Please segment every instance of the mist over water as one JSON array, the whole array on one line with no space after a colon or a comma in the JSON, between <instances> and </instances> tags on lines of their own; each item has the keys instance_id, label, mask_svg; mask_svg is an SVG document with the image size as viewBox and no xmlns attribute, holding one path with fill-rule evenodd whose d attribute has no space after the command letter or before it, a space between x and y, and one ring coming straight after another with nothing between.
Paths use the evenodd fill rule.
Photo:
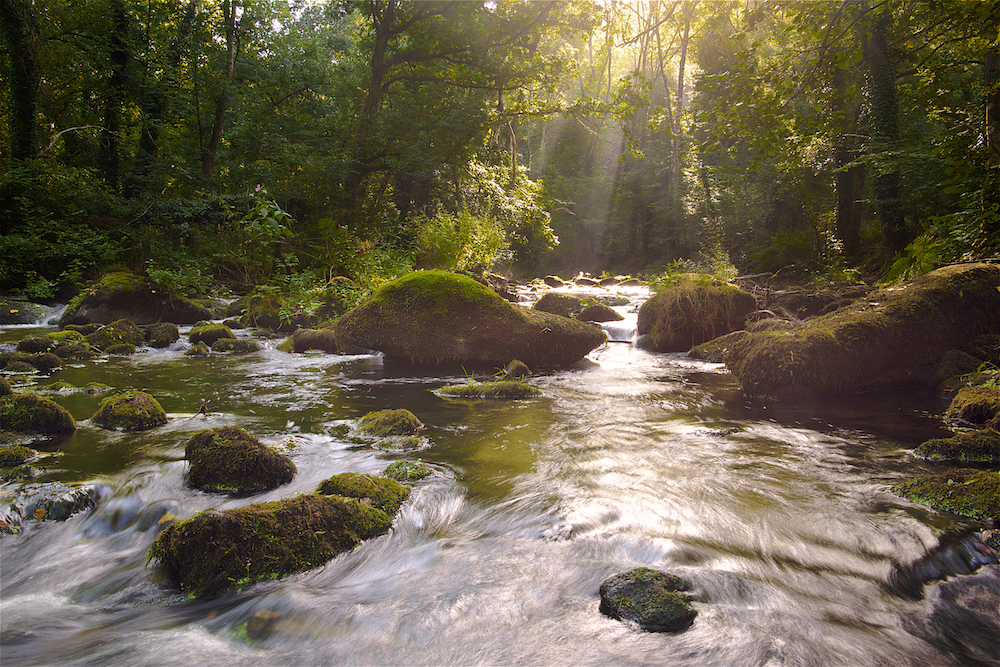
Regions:
<instances>
[{"instance_id":1,"label":"mist over water","mask_svg":"<svg viewBox=\"0 0 1000 667\"><path fill-rule=\"evenodd\" d=\"M96 508L65 521L29 524L21 534L0 538L0 656L4 665L254 665L389 664L661 665L968 665L962 651L911 632L935 596L909 600L885 590L893 563L918 560L954 520L891 495L889 487L897 478L930 468L907 455L921 441L941 434L937 399L898 393L780 406L746 407L736 382L721 366L611 342L571 368L530 376L544 396L524 402L442 400L429 390L465 380L468 370L397 367L378 356L294 355L279 352L271 347L255 355L186 358L182 347L68 365L57 377L79 387L90 381L151 392L172 417L165 427L135 434L106 432L86 422L101 398L78 393L53 395L80 422L78 433L37 463L43 479L97 484L102 492ZM145 556L161 519L312 492L324 478L346 471L378 473L393 459L420 457L435 473L417 484L390 531L319 568L209 600L191 600L172 588ZM291 484L251 498L234 499L185 487L185 441L202 429L235 424L288 453L299 469ZM598 613L598 587L607 576L639 566L670 570L691 582L698 616L692 628L677 634L644 633ZM409 408L425 423L429 448L409 454L383 452L350 436L351 421L372 409ZM632 340L635 304L618 308L628 319L612 331L612 340ZM0 334L5 342L27 335L20 328ZM195 414L207 399L210 416Z\"/></svg>"}]
</instances>

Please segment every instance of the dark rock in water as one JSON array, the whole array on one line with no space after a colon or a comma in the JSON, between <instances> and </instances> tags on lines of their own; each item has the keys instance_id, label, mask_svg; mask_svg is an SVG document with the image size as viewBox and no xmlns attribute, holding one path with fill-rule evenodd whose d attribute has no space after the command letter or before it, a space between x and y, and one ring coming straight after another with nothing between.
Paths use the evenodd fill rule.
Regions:
<instances>
[{"instance_id":1,"label":"dark rock in water","mask_svg":"<svg viewBox=\"0 0 1000 667\"><path fill-rule=\"evenodd\" d=\"M21 340L16 344L15 349L20 352L24 352L33 354L37 353L48 352L55 347L55 342L51 337L44 336L28 336Z\"/></svg>"},{"instance_id":2,"label":"dark rock in water","mask_svg":"<svg viewBox=\"0 0 1000 667\"><path fill-rule=\"evenodd\" d=\"M46 435L59 435L73 433L76 429L76 425L71 415L62 407L49 399L33 394L12 394L0 398L0 429L24 433Z\"/></svg>"},{"instance_id":3,"label":"dark rock in water","mask_svg":"<svg viewBox=\"0 0 1000 667\"><path fill-rule=\"evenodd\" d=\"M605 304L600 302L593 303L573 295L550 292L540 298L533 307L536 310L555 314L576 319L582 322L598 322L619 321L624 319L621 315Z\"/></svg>"},{"instance_id":4,"label":"dark rock in water","mask_svg":"<svg viewBox=\"0 0 1000 667\"><path fill-rule=\"evenodd\" d=\"M166 424L167 418L165 411L153 397L143 391L126 391L103 399L96 413L92 416L91 421L102 428L112 430L136 431L145 430Z\"/></svg>"},{"instance_id":5,"label":"dark rock in water","mask_svg":"<svg viewBox=\"0 0 1000 667\"><path fill-rule=\"evenodd\" d=\"M93 485L74 487L58 482L49 482L42 484L33 484L24 486L17 491L8 506L0 510L0 534L11 534L19 532L25 522L32 520L38 521L49 520L62 521L79 512L94 507L100 495L99 489Z\"/></svg>"},{"instance_id":6,"label":"dark rock in water","mask_svg":"<svg viewBox=\"0 0 1000 667\"><path fill-rule=\"evenodd\" d=\"M210 347L218 340L224 338L235 339L235 336L230 328L223 324L217 324L209 323L193 327L189 333L188 337L191 344L203 343Z\"/></svg>"},{"instance_id":7,"label":"dark rock in water","mask_svg":"<svg viewBox=\"0 0 1000 667\"><path fill-rule=\"evenodd\" d=\"M244 354L257 352L262 350L263 346L258 341L250 339L237 339L232 347L232 352L235 354Z\"/></svg>"},{"instance_id":8,"label":"dark rock in water","mask_svg":"<svg viewBox=\"0 0 1000 667\"><path fill-rule=\"evenodd\" d=\"M558 276L550 275L544 278L543 282L550 287L558 288L559 287L565 287L567 283Z\"/></svg>"},{"instance_id":9,"label":"dark rock in water","mask_svg":"<svg viewBox=\"0 0 1000 667\"><path fill-rule=\"evenodd\" d=\"M382 510L391 517L397 513L403 502L409 497L410 489L393 479L365 474L351 473L343 473L334 476L322 482L316 490L316 494L327 495L335 495L358 500Z\"/></svg>"},{"instance_id":10,"label":"dark rock in water","mask_svg":"<svg viewBox=\"0 0 1000 667\"><path fill-rule=\"evenodd\" d=\"M182 591L199 597L219 595L227 590L317 567L355 546L362 541L388 532L392 519L384 511L344 497L309 494L277 501L253 504L223 512L209 511L168 526L155 540L148 554L150 560L156 560Z\"/></svg>"},{"instance_id":11,"label":"dark rock in water","mask_svg":"<svg viewBox=\"0 0 1000 667\"><path fill-rule=\"evenodd\" d=\"M198 433L189 440L185 449L185 457L190 463L187 479L189 485L202 490L247 495L269 490L291 481L296 473L296 467L289 457L265 445L242 429L235 427L222 427Z\"/></svg>"},{"instance_id":12,"label":"dark rock in water","mask_svg":"<svg viewBox=\"0 0 1000 667\"><path fill-rule=\"evenodd\" d=\"M893 485L892 490L895 494L917 503L925 504L935 509L973 518L982 519L1000 517L1000 471L964 469L955 469L945 473L903 480Z\"/></svg>"},{"instance_id":13,"label":"dark rock in water","mask_svg":"<svg viewBox=\"0 0 1000 667\"><path fill-rule=\"evenodd\" d=\"M961 350L953 350L946 352L936 368L929 382L931 386L938 388L938 393L947 396L953 396L964 384L962 377L975 372L981 365L983 361Z\"/></svg>"},{"instance_id":14,"label":"dark rock in water","mask_svg":"<svg viewBox=\"0 0 1000 667\"><path fill-rule=\"evenodd\" d=\"M684 592L690 588L683 579L674 575L642 567L607 579L600 586L600 611L613 618L634 623L642 630L661 632L682 630L692 624L697 614L691 604L690 599Z\"/></svg>"},{"instance_id":15,"label":"dark rock in water","mask_svg":"<svg viewBox=\"0 0 1000 667\"><path fill-rule=\"evenodd\" d=\"M994 565L1000 563L997 552L983 541L980 533L976 531L963 530L942 535L938 544L915 562L907 564L895 563L889 577L886 588L896 594L915 599L921 599L925 585L957 575L970 575L985 565Z\"/></svg>"},{"instance_id":16,"label":"dark rock in water","mask_svg":"<svg viewBox=\"0 0 1000 667\"><path fill-rule=\"evenodd\" d=\"M1000 266L985 264L949 266L929 273L902 287L878 290L850 306L827 315L804 321L795 330L755 332L736 341L725 363L741 383L744 393L751 397L793 397L805 394L831 395L904 385L927 386L947 351L964 348L981 335L1000 331Z\"/></svg>"},{"instance_id":17,"label":"dark rock in water","mask_svg":"<svg viewBox=\"0 0 1000 667\"><path fill-rule=\"evenodd\" d=\"M408 460L397 460L388 466L382 473L383 476L400 482L412 482L430 476L433 470L426 464L418 460L414 461Z\"/></svg>"},{"instance_id":18,"label":"dark rock in water","mask_svg":"<svg viewBox=\"0 0 1000 667\"><path fill-rule=\"evenodd\" d=\"M179 324L191 324L211 317L211 312L187 298L147 279L125 272L107 274L75 299L67 308L60 320L61 327L71 324L110 323L124 318L139 324L150 324L164 321Z\"/></svg>"},{"instance_id":19,"label":"dark rock in water","mask_svg":"<svg viewBox=\"0 0 1000 667\"><path fill-rule=\"evenodd\" d=\"M135 323L129 320L122 319L103 326L96 331L86 336L86 341L91 347L107 352L112 346L125 344L134 347L141 346L145 341L145 334Z\"/></svg>"},{"instance_id":20,"label":"dark rock in water","mask_svg":"<svg viewBox=\"0 0 1000 667\"><path fill-rule=\"evenodd\" d=\"M331 329L300 329L295 331L291 338L293 351L299 353L311 350L317 350L329 353L337 353L338 349L335 332Z\"/></svg>"},{"instance_id":21,"label":"dark rock in water","mask_svg":"<svg viewBox=\"0 0 1000 667\"><path fill-rule=\"evenodd\" d=\"M366 414L359 422L357 428L359 433L380 437L413 435L425 426L418 419L411 411L403 409L391 409L378 411Z\"/></svg>"},{"instance_id":22,"label":"dark rock in water","mask_svg":"<svg viewBox=\"0 0 1000 667\"><path fill-rule=\"evenodd\" d=\"M508 363L503 372L503 379L516 380L522 379L530 375L530 370L527 365L520 361L515 359Z\"/></svg>"},{"instance_id":23,"label":"dark rock in water","mask_svg":"<svg viewBox=\"0 0 1000 667\"><path fill-rule=\"evenodd\" d=\"M22 301L5 298L0 298L0 325L21 324L32 324L39 321L46 314L46 309L40 305Z\"/></svg>"},{"instance_id":24,"label":"dark rock in water","mask_svg":"<svg viewBox=\"0 0 1000 667\"><path fill-rule=\"evenodd\" d=\"M745 326L746 317L757 308L752 295L735 286L723 282L710 276L698 274L681 274L675 278L671 285L660 287L654 297L645 302L639 310L637 325L640 347L663 352L685 352L696 346Z\"/></svg>"},{"instance_id":25,"label":"dark rock in water","mask_svg":"<svg viewBox=\"0 0 1000 667\"><path fill-rule=\"evenodd\" d=\"M491 290L470 278L440 271L418 271L383 285L364 302L341 318L336 327L337 347L342 351L380 350L388 356L414 363L453 363L499 367L514 359L520 359L531 367L548 367L572 364L606 341L606 335L599 328L547 313L525 309L508 302Z\"/></svg>"}]
</instances>

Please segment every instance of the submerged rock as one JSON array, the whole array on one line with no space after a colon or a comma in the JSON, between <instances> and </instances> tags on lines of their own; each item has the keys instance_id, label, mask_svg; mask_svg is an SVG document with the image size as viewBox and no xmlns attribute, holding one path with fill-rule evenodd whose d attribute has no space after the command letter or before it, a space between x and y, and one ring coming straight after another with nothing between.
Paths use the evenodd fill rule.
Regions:
<instances>
[{"instance_id":1,"label":"submerged rock","mask_svg":"<svg viewBox=\"0 0 1000 667\"><path fill-rule=\"evenodd\" d=\"M291 481L296 473L296 467L289 457L265 445L241 428L235 427L222 427L198 433L189 440L185 449L185 456L190 465L186 481L190 486L207 491L248 495L269 490Z\"/></svg>"},{"instance_id":2,"label":"submerged rock","mask_svg":"<svg viewBox=\"0 0 1000 667\"><path fill-rule=\"evenodd\" d=\"M439 271L418 271L383 285L361 304L340 318L335 330L338 347L341 351L376 350L411 363L457 363L502 366L512 359L520 359L532 367L558 366L572 364L606 341L606 335L597 327L547 313L525 309L508 302L488 288L468 277Z\"/></svg>"},{"instance_id":3,"label":"submerged rock","mask_svg":"<svg viewBox=\"0 0 1000 667\"><path fill-rule=\"evenodd\" d=\"M8 506L0 510L0 534L11 534L19 532L25 522L31 520L40 521L47 520L62 521L79 512L94 507L100 494L98 488L92 485L76 487L59 482L49 482L42 484L30 484L19 489Z\"/></svg>"},{"instance_id":4,"label":"submerged rock","mask_svg":"<svg viewBox=\"0 0 1000 667\"><path fill-rule=\"evenodd\" d=\"M102 428L110 430L139 431L153 428L167 423L167 415L156 399L143 391L127 391L103 399L97 411L91 418L92 422Z\"/></svg>"},{"instance_id":5,"label":"submerged rock","mask_svg":"<svg viewBox=\"0 0 1000 667\"><path fill-rule=\"evenodd\" d=\"M682 630L692 624L697 614L691 604L690 599L684 592L690 587L680 577L641 566L626 573L616 575L604 581L600 587L600 611L613 618L634 623L643 631L662 632Z\"/></svg>"},{"instance_id":6,"label":"submerged rock","mask_svg":"<svg viewBox=\"0 0 1000 667\"><path fill-rule=\"evenodd\" d=\"M11 394L0 398L0 429L23 433L45 435L60 435L72 433L76 430L76 424L69 412L52 400L34 394L26 393L24 394Z\"/></svg>"},{"instance_id":7,"label":"submerged rock","mask_svg":"<svg viewBox=\"0 0 1000 667\"><path fill-rule=\"evenodd\" d=\"M323 481L316 490L316 494L327 495L336 495L361 501L381 510L391 517L397 513L403 502L409 497L410 489L404 486L397 481L386 477L378 477L366 474L350 473L342 473Z\"/></svg>"},{"instance_id":8,"label":"submerged rock","mask_svg":"<svg viewBox=\"0 0 1000 667\"><path fill-rule=\"evenodd\" d=\"M754 332L735 340L725 363L741 383L745 394L751 397L781 397L805 394L830 395L904 385L926 385L933 379L939 363L949 350L966 348L978 336L1000 332L1000 266L983 264L949 266L926 274L906 286L879 290L843 309L805 321L795 329Z\"/></svg>"},{"instance_id":9,"label":"submerged rock","mask_svg":"<svg viewBox=\"0 0 1000 667\"><path fill-rule=\"evenodd\" d=\"M359 420L357 427L359 433L366 435L381 437L414 435L425 426L410 410L400 409L391 409L368 413Z\"/></svg>"},{"instance_id":10,"label":"submerged rock","mask_svg":"<svg viewBox=\"0 0 1000 667\"><path fill-rule=\"evenodd\" d=\"M191 324L211 317L210 311L178 293L146 279L127 272L110 273L91 286L68 306L59 323L61 327L71 324L110 323L124 318L141 325L165 321L180 324Z\"/></svg>"},{"instance_id":11,"label":"submerged rock","mask_svg":"<svg viewBox=\"0 0 1000 667\"><path fill-rule=\"evenodd\" d=\"M536 397L542 395L541 391L535 387L522 382L510 381L498 381L494 382L477 382L437 389L435 393L444 397L461 398L517 399L522 399Z\"/></svg>"},{"instance_id":12,"label":"submerged rock","mask_svg":"<svg viewBox=\"0 0 1000 667\"><path fill-rule=\"evenodd\" d=\"M219 595L229 589L283 576L322 565L340 553L350 550L362 541L388 532L393 519L380 509L344 497L309 494L277 501L258 503L222 512L211 510L168 526L155 540L148 553L149 560L156 560L182 591L199 597Z\"/></svg>"},{"instance_id":13,"label":"submerged rock","mask_svg":"<svg viewBox=\"0 0 1000 667\"><path fill-rule=\"evenodd\" d=\"M680 274L670 286L660 288L656 295L642 305L638 313L637 330L640 347L663 352L685 352L698 345L744 327L747 316L757 309L752 295L735 286L706 275L696 274Z\"/></svg>"}]
</instances>

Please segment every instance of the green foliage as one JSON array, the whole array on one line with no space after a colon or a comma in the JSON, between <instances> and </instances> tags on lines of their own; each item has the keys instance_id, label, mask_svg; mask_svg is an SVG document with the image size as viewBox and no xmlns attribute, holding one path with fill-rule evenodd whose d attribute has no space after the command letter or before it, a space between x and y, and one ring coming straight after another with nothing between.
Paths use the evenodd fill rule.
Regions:
<instances>
[{"instance_id":1,"label":"green foliage","mask_svg":"<svg viewBox=\"0 0 1000 667\"><path fill-rule=\"evenodd\" d=\"M432 217L422 216L415 221L417 228L415 256L417 267L462 271L470 271L490 269L503 257L507 243L499 220L475 216L463 211L455 215L442 213Z\"/></svg>"},{"instance_id":2,"label":"green foliage","mask_svg":"<svg viewBox=\"0 0 1000 667\"><path fill-rule=\"evenodd\" d=\"M809 233L805 231L789 232L779 230L768 243L751 248L747 253L748 268L749 272L767 272L772 273L784 267L815 258L815 249Z\"/></svg>"}]
</instances>

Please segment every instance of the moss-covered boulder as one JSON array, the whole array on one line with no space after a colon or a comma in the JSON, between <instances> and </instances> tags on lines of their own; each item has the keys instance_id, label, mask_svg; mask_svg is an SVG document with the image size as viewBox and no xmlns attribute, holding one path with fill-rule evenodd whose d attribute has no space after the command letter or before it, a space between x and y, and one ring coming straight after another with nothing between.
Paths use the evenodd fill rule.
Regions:
<instances>
[{"instance_id":1,"label":"moss-covered boulder","mask_svg":"<svg viewBox=\"0 0 1000 667\"><path fill-rule=\"evenodd\" d=\"M83 389L84 393L89 394L99 394L108 392L114 389L110 386L99 382L88 382Z\"/></svg>"},{"instance_id":2,"label":"moss-covered boulder","mask_svg":"<svg viewBox=\"0 0 1000 667\"><path fill-rule=\"evenodd\" d=\"M9 383L4 377L0 377L0 397L12 395L14 393L13 389Z\"/></svg>"},{"instance_id":3,"label":"moss-covered boulder","mask_svg":"<svg viewBox=\"0 0 1000 667\"><path fill-rule=\"evenodd\" d=\"M402 459L393 462L382 473L383 476L400 482L413 482L427 477L432 474L432 469L425 463L419 460L408 460Z\"/></svg>"},{"instance_id":4,"label":"moss-covered boulder","mask_svg":"<svg viewBox=\"0 0 1000 667\"><path fill-rule=\"evenodd\" d=\"M21 324L32 324L38 322L45 315L46 310L43 306L24 301L0 297L0 325Z\"/></svg>"},{"instance_id":5,"label":"moss-covered boulder","mask_svg":"<svg viewBox=\"0 0 1000 667\"><path fill-rule=\"evenodd\" d=\"M547 313L524 309L505 300L494 292L471 278L439 271L418 271L383 285L361 304L343 316L336 326L337 347L343 351L370 349L382 351L387 355L413 363L456 363L496 367L516 358L533 367L551 367L574 363L606 341L606 335L597 327Z\"/></svg>"},{"instance_id":6,"label":"moss-covered boulder","mask_svg":"<svg viewBox=\"0 0 1000 667\"><path fill-rule=\"evenodd\" d=\"M956 469L946 473L904 480L891 487L894 493L913 502L925 504L935 509L977 519L987 519L1000 517L1000 472L988 470L964 469Z\"/></svg>"},{"instance_id":7,"label":"moss-covered boulder","mask_svg":"<svg viewBox=\"0 0 1000 667\"><path fill-rule=\"evenodd\" d=\"M944 396L952 396L964 384L963 378L976 372L982 364L983 361L962 350L948 350L938 364L929 382L930 386L937 387L938 393Z\"/></svg>"},{"instance_id":8,"label":"moss-covered boulder","mask_svg":"<svg viewBox=\"0 0 1000 667\"><path fill-rule=\"evenodd\" d=\"M222 338L226 338L235 339L235 335L229 327L223 324L208 323L193 327L190 331L188 337L191 344L203 343L210 347L218 340Z\"/></svg>"},{"instance_id":9,"label":"moss-covered boulder","mask_svg":"<svg viewBox=\"0 0 1000 667\"><path fill-rule=\"evenodd\" d=\"M250 339L238 339L233 343L231 351L235 354L244 354L257 352L262 350L263 346L258 341Z\"/></svg>"},{"instance_id":10,"label":"moss-covered boulder","mask_svg":"<svg viewBox=\"0 0 1000 667\"><path fill-rule=\"evenodd\" d=\"M211 318L210 311L178 293L137 275L126 272L118 272L106 275L83 292L70 303L60 320L61 327L71 324L109 323L124 319L140 324L150 324L163 321L184 325Z\"/></svg>"},{"instance_id":11,"label":"moss-covered boulder","mask_svg":"<svg viewBox=\"0 0 1000 667\"><path fill-rule=\"evenodd\" d=\"M244 430L237 427L222 427L198 433L189 440L185 449L185 457L190 465L186 481L190 486L206 491L248 495L269 490L291 481L296 473L296 467L289 457L262 443Z\"/></svg>"},{"instance_id":12,"label":"moss-covered boulder","mask_svg":"<svg viewBox=\"0 0 1000 667\"><path fill-rule=\"evenodd\" d=\"M285 305L281 297L271 293L254 293L245 300L245 309L239 320L244 327L251 328L267 329L273 331L292 332L298 326L282 319L281 314L282 309Z\"/></svg>"},{"instance_id":13,"label":"moss-covered boulder","mask_svg":"<svg viewBox=\"0 0 1000 667\"><path fill-rule=\"evenodd\" d=\"M391 517L395 516L403 502L409 497L410 489L397 481L386 477L377 477L372 475L355 473L342 473L323 481L316 490L316 494L327 495L337 495L362 501L381 510Z\"/></svg>"},{"instance_id":14,"label":"moss-covered boulder","mask_svg":"<svg viewBox=\"0 0 1000 667\"><path fill-rule=\"evenodd\" d=\"M219 595L229 589L243 587L262 580L269 580L323 565L340 553L348 551L364 540L386 533L391 526L391 518L385 512L357 501L337 496L310 494L277 501L252 504L223 512L209 511L170 525L158 536L148 552L149 559L157 561L170 578L184 592L198 597Z\"/></svg>"},{"instance_id":15,"label":"moss-covered boulder","mask_svg":"<svg viewBox=\"0 0 1000 667\"><path fill-rule=\"evenodd\" d=\"M331 329L299 329L292 334L291 339L293 352L300 353L312 350L316 350L336 354L338 350L335 331Z\"/></svg>"},{"instance_id":16,"label":"moss-covered boulder","mask_svg":"<svg viewBox=\"0 0 1000 667\"><path fill-rule=\"evenodd\" d=\"M106 353L112 346L124 344L136 347L143 345L145 341L145 334L135 323L130 320L121 319L103 326L96 331L86 336L86 341L91 347Z\"/></svg>"},{"instance_id":17,"label":"moss-covered boulder","mask_svg":"<svg viewBox=\"0 0 1000 667\"><path fill-rule=\"evenodd\" d=\"M710 276L699 274L680 274L667 284L660 286L656 295L644 303L639 310L636 332L640 335L639 345L646 349L667 352L686 352L695 346L744 327L747 316L756 310L754 298L750 293Z\"/></svg>"},{"instance_id":18,"label":"moss-covered boulder","mask_svg":"<svg viewBox=\"0 0 1000 667\"><path fill-rule=\"evenodd\" d=\"M747 331L739 330L718 337L694 347L688 353L689 357L713 363L725 363L730 349L734 342L743 336L747 335Z\"/></svg>"},{"instance_id":19,"label":"moss-covered boulder","mask_svg":"<svg viewBox=\"0 0 1000 667\"><path fill-rule=\"evenodd\" d=\"M694 622L697 613L691 605L690 598L684 593L689 587L685 581L675 575L641 567L609 578L602 583L599 590L601 601L599 609L604 614L616 619L634 623L642 630L657 632L679 631L688 627Z\"/></svg>"},{"instance_id":20,"label":"moss-covered boulder","mask_svg":"<svg viewBox=\"0 0 1000 667\"><path fill-rule=\"evenodd\" d=\"M530 398L539 396L543 393L537 388L522 382L504 380L492 382L474 382L461 385L440 388L435 391L439 396L454 398L520 399Z\"/></svg>"},{"instance_id":21,"label":"moss-covered boulder","mask_svg":"<svg viewBox=\"0 0 1000 667\"><path fill-rule=\"evenodd\" d=\"M1000 434L994 428L985 428L977 430L959 433L951 437L929 440L920 445L913 453L926 461L970 465L987 464L995 466L1000 464Z\"/></svg>"},{"instance_id":22,"label":"moss-covered boulder","mask_svg":"<svg viewBox=\"0 0 1000 667\"><path fill-rule=\"evenodd\" d=\"M513 360L504 367L502 374L502 378L506 380L518 380L523 379L530 375L530 369L526 364L519 360Z\"/></svg>"},{"instance_id":23,"label":"moss-covered boulder","mask_svg":"<svg viewBox=\"0 0 1000 667\"><path fill-rule=\"evenodd\" d=\"M424 425L413 413L405 409L389 409L368 413L361 418L356 426L360 434L380 437L401 436L415 435Z\"/></svg>"},{"instance_id":24,"label":"moss-covered boulder","mask_svg":"<svg viewBox=\"0 0 1000 667\"><path fill-rule=\"evenodd\" d=\"M882 289L836 312L804 321L796 329L755 332L736 340L727 357L727 366L740 382L749 397L770 397L840 394L903 385L927 386L947 351L965 348L972 340L984 334L1000 331L1000 266L984 264L947 266L922 276L904 287Z\"/></svg>"},{"instance_id":25,"label":"moss-covered boulder","mask_svg":"<svg viewBox=\"0 0 1000 667\"><path fill-rule=\"evenodd\" d=\"M31 354L51 351L55 346L55 341L47 335L33 335L21 339L16 345L15 349L20 352L31 353Z\"/></svg>"},{"instance_id":26,"label":"moss-covered boulder","mask_svg":"<svg viewBox=\"0 0 1000 667\"><path fill-rule=\"evenodd\" d=\"M624 318L609 306L599 301L586 300L574 295L555 292L549 292L541 297L534 305L533 309L576 319L583 322L598 322L619 321Z\"/></svg>"},{"instance_id":27,"label":"moss-covered boulder","mask_svg":"<svg viewBox=\"0 0 1000 667\"><path fill-rule=\"evenodd\" d=\"M168 347L180 338L179 330L176 324L172 322L160 322L142 327L145 340L150 347L160 349Z\"/></svg>"},{"instance_id":28,"label":"moss-covered boulder","mask_svg":"<svg viewBox=\"0 0 1000 667\"><path fill-rule=\"evenodd\" d=\"M167 415L155 398L142 391L126 391L108 397L102 400L98 409L91 418L91 422L105 429L114 430L134 431L145 430L166 424L167 420Z\"/></svg>"},{"instance_id":29,"label":"moss-covered boulder","mask_svg":"<svg viewBox=\"0 0 1000 667\"><path fill-rule=\"evenodd\" d=\"M0 397L0 429L22 433L44 435L61 435L73 433L76 429L76 424L69 412L52 400L33 394L15 394Z\"/></svg>"},{"instance_id":30,"label":"moss-covered boulder","mask_svg":"<svg viewBox=\"0 0 1000 667\"><path fill-rule=\"evenodd\" d=\"M37 456L37 451L22 445L15 445L11 446L4 446L0 447L0 466L8 467L19 466L33 459Z\"/></svg>"},{"instance_id":31,"label":"moss-covered boulder","mask_svg":"<svg viewBox=\"0 0 1000 667\"><path fill-rule=\"evenodd\" d=\"M225 337L217 339L212 345L210 349L214 352L232 352L238 339Z\"/></svg>"},{"instance_id":32,"label":"moss-covered boulder","mask_svg":"<svg viewBox=\"0 0 1000 667\"><path fill-rule=\"evenodd\" d=\"M204 342L200 342L193 345L183 352L184 356L197 357L207 357L211 355L211 350Z\"/></svg>"},{"instance_id":33,"label":"moss-covered boulder","mask_svg":"<svg viewBox=\"0 0 1000 667\"><path fill-rule=\"evenodd\" d=\"M978 425L989 423L1000 411L1000 388L993 386L962 387L952 400L945 414L946 421L960 423Z\"/></svg>"}]
</instances>

